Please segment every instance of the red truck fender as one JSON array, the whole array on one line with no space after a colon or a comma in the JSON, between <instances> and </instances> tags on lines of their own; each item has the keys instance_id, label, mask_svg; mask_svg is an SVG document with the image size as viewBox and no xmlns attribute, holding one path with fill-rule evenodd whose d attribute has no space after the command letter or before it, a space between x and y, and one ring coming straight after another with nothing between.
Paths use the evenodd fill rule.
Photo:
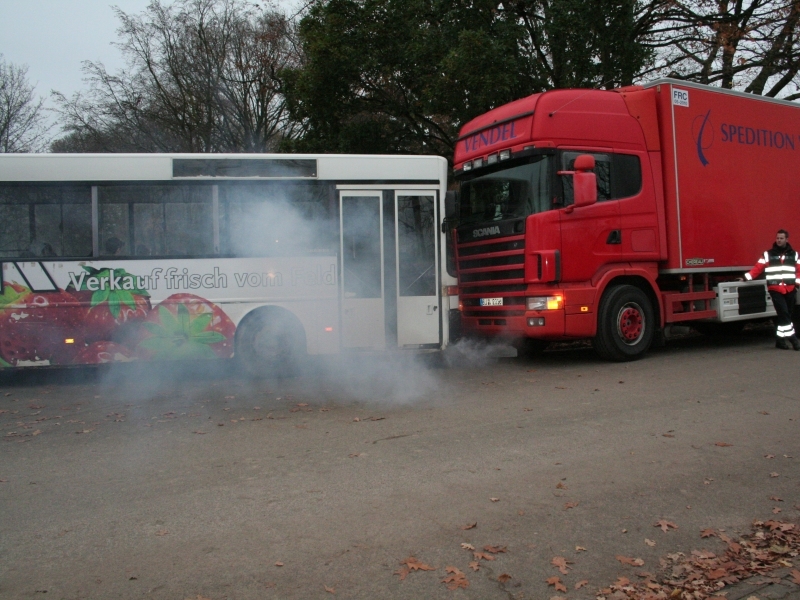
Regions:
<instances>
[{"instance_id":1,"label":"red truck fender","mask_svg":"<svg viewBox=\"0 0 800 600\"><path fill-rule=\"evenodd\" d=\"M633 265L629 263L610 264L605 266L595 274L592 280L592 284L597 290L594 309L595 314L605 292L610 285L619 285L624 284L635 285L646 292L653 304L653 308L657 310L660 327L665 325L664 317L665 313L661 295L657 282L658 270L657 264L653 262ZM592 335L596 334L597 321L595 320Z\"/></svg>"}]
</instances>

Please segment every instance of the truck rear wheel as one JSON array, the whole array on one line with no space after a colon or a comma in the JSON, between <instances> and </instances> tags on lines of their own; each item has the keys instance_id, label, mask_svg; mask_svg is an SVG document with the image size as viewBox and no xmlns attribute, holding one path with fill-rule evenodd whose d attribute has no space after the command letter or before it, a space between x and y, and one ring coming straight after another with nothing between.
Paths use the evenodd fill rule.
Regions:
<instances>
[{"instance_id":1,"label":"truck rear wheel","mask_svg":"<svg viewBox=\"0 0 800 600\"><path fill-rule=\"evenodd\" d=\"M651 301L640 288L630 285L620 285L608 289L601 300L598 318L597 336L592 340L595 351L604 359L616 361L627 361L639 359L649 348L653 340L656 325L654 312Z\"/></svg>"},{"instance_id":2,"label":"truck rear wheel","mask_svg":"<svg viewBox=\"0 0 800 600\"><path fill-rule=\"evenodd\" d=\"M236 331L235 348L235 357L241 369L247 376L255 378L296 376L299 371L301 363L306 356L305 333L301 324L293 314L283 309L275 307L266 307L252 312L243 319Z\"/></svg>"}]
</instances>

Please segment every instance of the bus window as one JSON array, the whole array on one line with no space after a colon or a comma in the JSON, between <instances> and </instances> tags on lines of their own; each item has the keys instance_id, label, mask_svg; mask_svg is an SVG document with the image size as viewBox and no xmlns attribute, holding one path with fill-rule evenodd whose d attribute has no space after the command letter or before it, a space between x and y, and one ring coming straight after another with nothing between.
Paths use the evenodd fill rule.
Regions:
<instances>
[{"instance_id":1,"label":"bus window","mask_svg":"<svg viewBox=\"0 0 800 600\"><path fill-rule=\"evenodd\" d=\"M220 208L220 225L222 253L227 256L296 256L313 254L322 255L336 254L338 247L338 227L331 210L330 187L326 185L277 183L273 182L232 182L219 186Z\"/></svg>"},{"instance_id":2,"label":"bus window","mask_svg":"<svg viewBox=\"0 0 800 600\"><path fill-rule=\"evenodd\" d=\"M99 217L99 236L100 252L102 256L161 256L172 257L213 255L213 238L212 194L210 186L181 184L177 185L136 185L102 186L98 187Z\"/></svg>"},{"instance_id":3,"label":"bus window","mask_svg":"<svg viewBox=\"0 0 800 600\"><path fill-rule=\"evenodd\" d=\"M90 186L72 185L0 185L0 258L88 257L92 255L91 190Z\"/></svg>"},{"instance_id":4,"label":"bus window","mask_svg":"<svg viewBox=\"0 0 800 600\"><path fill-rule=\"evenodd\" d=\"M398 196L397 200L399 291L399 296L434 296L436 292L436 271L435 258L436 226L434 208L434 196Z\"/></svg>"}]
</instances>

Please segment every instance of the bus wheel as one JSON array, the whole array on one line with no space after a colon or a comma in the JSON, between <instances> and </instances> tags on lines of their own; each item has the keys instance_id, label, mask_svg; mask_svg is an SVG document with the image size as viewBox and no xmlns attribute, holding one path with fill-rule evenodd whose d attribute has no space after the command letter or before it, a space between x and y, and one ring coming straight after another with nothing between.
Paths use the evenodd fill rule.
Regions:
<instances>
[{"instance_id":1,"label":"bus wheel","mask_svg":"<svg viewBox=\"0 0 800 600\"><path fill-rule=\"evenodd\" d=\"M304 330L297 318L288 311L275 307L267 307L253 311L247 315L237 328L235 342L235 357L240 367L246 375L257 378L264 377L286 377L296 376L306 355Z\"/></svg>"},{"instance_id":2,"label":"bus wheel","mask_svg":"<svg viewBox=\"0 0 800 600\"><path fill-rule=\"evenodd\" d=\"M593 341L593 345L597 353L604 359L616 361L627 361L639 359L649 348L653 340L656 325L654 312L650 299L640 288L630 285L620 285L607 290L600 304L597 334Z\"/></svg>"}]
</instances>

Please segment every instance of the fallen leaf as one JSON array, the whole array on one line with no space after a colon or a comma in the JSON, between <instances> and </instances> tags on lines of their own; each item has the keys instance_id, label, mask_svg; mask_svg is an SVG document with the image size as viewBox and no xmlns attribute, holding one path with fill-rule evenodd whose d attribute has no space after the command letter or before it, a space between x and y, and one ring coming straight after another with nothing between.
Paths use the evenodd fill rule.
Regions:
<instances>
[{"instance_id":1,"label":"fallen leaf","mask_svg":"<svg viewBox=\"0 0 800 600\"><path fill-rule=\"evenodd\" d=\"M410 571L407 567L403 567L394 572L394 574L399 575L400 581L403 581L410 572Z\"/></svg>"},{"instance_id":2,"label":"fallen leaf","mask_svg":"<svg viewBox=\"0 0 800 600\"><path fill-rule=\"evenodd\" d=\"M706 577L710 580L714 580L719 579L727 575L727 571L722 568L718 568L720 569L715 569L710 571L706 573Z\"/></svg>"},{"instance_id":3,"label":"fallen leaf","mask_svg":"<svg viewBox=\"0 0 800 600\"><path fill-rule=\"evenodd\" d=\"M588 585L589 581L585 579L576 583L574 587L575 590L578 590L583 587L587 585Z\"/></svg>"},{"instance_id":4,"label":"fallen leaf","mask_svg":"<svg viewBox=\"0 0 800 600\"><path fill-rule=\"evenodd\" d=\"M779 473L775 472L771 472L769 477L776 478L780 476Z\"/></svg>"},{"instance_id":5,"label":"fallen leaf","mask_svg":"<svg viewBox=\"0 0 800 600\"><path fill-rule=\"evenodd\" d=\"M672 438L676 437L672 434L662 434L663 437Z\"/></svg>"},{"instance_id":6,"label":"fallen leaf","mask_svg":"<svg viewBox=\"0 0 800 600\"><path fill-rule=\"evenodd\" d=\"M568 502L564 504L563 510L567 510L578 506L579 504L579 502Z\"/></svg>"},{"instance_id":7,"label":"fallen leaf","mask_svg":"<svg viewBox=\"0 0 800 600\"><path fill-rule=\"evenodd\" d=\"M478 571L480 567L480 566L479 562L475 561L471 561L470 563L469 561L469 568L470 568L474 571Z\"/></svg>"},{"instance_id":8,"label":"fallen leaf","mask_svg":"<svg viewBox=\"0 0 800 600\"><path fill-rule=\"evenodd\" d=\"M586 551L586 548L581 546L576 546L575 549L576 552L579 552Z\"/></svg>"},{"instance_id":9,"label":"fallen leaf","mask_svg":"<svg viewBox=\"0 0 800 600\"><path fill-rule=\"evenodd\" d=\"M284 563L279 561L278 561L274 563L276 565L274 566L280 567L284 566Z\"/></svg>"},{"instance_id":10,"label":"fallen leaf","mask_svg":"<svg viewBox=\"0 0 800 600\"><path fill-rule=\"evenodd\" d=\"M615 558L621 563L626 564L633 566L640 566L644 565L644 560L640 558L634 558L626 557L618 554Z\"/></svg>"},{"instance_id":11,"label":"fallen leaf","mask_svg":"<svg viewBox=\"0 0 800 600\"><path fill-rule=\"evenodd\" d=\"M707 538L712 536L716 536L716 532L712 528L708 528L703 530L702 529L701 534L700 533L701 538Z\"/></svg>"},{"instance_id":12,"label":"fallen leaf","mask_svg":"<svg viewBox=\"0 0 800 600\"><path fill-rule=\"evenodd\" d=\"M768 454L764 455L764 458L769 459L774 459L775 457L776 456L771 454Z\"/></svg>"},{"instance_id":13,"label":"fallen leaf","mask_svg":"<svg viewBox=\"0 0 800 600\"><path fill-rule=\"evenodd\" d=\"M355 458L361 456L361 454L359 453L348 454L348 458Z\"/></svg>"},{"instance_id":14,"label":"fallen leaf","mask_svg":"<svg viewBox=\"0 0 800 600\"><path fill-rule=\"evenodd\" d=\"M466 578L465 574L455 567L451 566L447 566L445 570L451 575L442 580L442 583L446 583L448 590L454 590L460 588L466 589L469 585L469 582Z\"/></svg>"},{"instance_id":15,"label":"fallen leaf","mask_svg":"<svg viewBox=\"0 0 800 600\"><path fill-rule=\"evenodd\" d=\"M461 547L466 550L474 551L475 549L473 545L469 543L461 543Z\"/></svg>"},{"instance_id":16,"label":"fallen leaf","mask_svg":"<svg viewBox=\"0 0 800 600\"><path fill-rule=\"evenodd\" d=\"M663 519L661 519L654 524L654 527L660 527L663 532L668 532L669 528L676 529L679 527L675 524Z\"/></svg>"},{"instance_id":17,"label":"fallen leaf","mask_svg":"<svg viewBox=\"0 0 800 600\"><path fill-rule=\"evenodd\" d=\"M732 444L718 441L718 442L715 443L715 446L722 447L730 447L734 445Z\"/></svg>"},{"instance_id":18,"label":"fallen leaf","mask_svg":"<svg viewBox=\"0 0 800 600\"><path fill-rule=\"evenodd\" d=\"M784 501L780 498L776 496L771 496L769 498L771 501L782 502Z\"/></svg>"},{"instance_id":19,"label":"fallen leaf","mask_svg":"<svg viewBox=\"0 0 800 600\"><path fill-rule=\"evenodd\" d=\"M500 547L500 546L487 545L483 547L484 551L496 554L497 553L505 553L507 547L505 546Z\"/></svg>"},{"instance_id":20,"label":"fallen leaf","mask_svg":"<svg viewBox=\"0 0 800 600\"><path fill-rule=\"evenodd\" d=\"M469 523L461 527L462 530L469 530L477 527L477 522L472 522L474 523Z\"/></svg>"},{"instance_id":21,"label":"fallen leaf","mask_svg":"<svg viewBox=\"0 0 800 600\"><path fill-rule=\"evenodd\" d=\"M772 511L773 514L777 514L781 512L781 508L777 507L774 507Z\"/></svg>"},{"instance_id":22,"label":"fallen leaf","mask_svg":"<svg viewBox=\"0 0 800 600\"><path fill-rule=\"evenodd\" d=\"M567 486L564 484L560 482L556 485L556 489L567 489Z\"/></svg>"},{"instance_id":23,"label":"fallen leaf","mask_svg":"<svg viewBox=\"0 0 800 600\"><path fill-rule=\"evenodd\" d=\"M357 417L353 419L353 422L360 422L361 420L361 419Z\"/></svg>"},{"instance_id":24,"label":"fallen leaf","mask_svg":"<svg viewBox=\"0 0 800 600\"><path fill-rule=\"evenodd\" d=\"M499 498L493 497L489 499L491 500L489 501L494 502L498 502L499 500Z\"/></svg>"},{"instance_id":25,"label":"fallen leaf","mask_svg":"<svg viewBox=\"0 0 800 600\"><path fill-rule=\"evenodd\" d=\"M793 569L790 573L791 577L791 581L796 584L800 585L800 573L797 569Z\"/></svg>"},{"instance_id":26,"label":"fallen leaf","mask_svg":"<svg viewBox=\"0 0 800 600\"><path fill-rule=\"evenodd\" d=\"M418 571L416 570L431 571L436 570L436 568L421 562L413 556L410 556L399 564L406 565L410 571Z\"/></svg>"},{"instance_id":27,"label":"fallen leaf","mask_svg":"<svg viewBox=\"0 0 800 600\"><path fill-rule=\"evenodd\" d=\"M563 584L558 576L554 576L547 579L546 583L551 586L554 586L557 591L566 593L568 588Z\"/></svg>"},{"instance_id":28,"label":"fallen leaf","mask_svg":"<svg viewBox=\"0 0 800 600\"><path fill-rule=\"evenodd\" d=\"M521 510L518 511L518 516L523 516L525 515L525 511Z\"/></svg>"},{"instance_id":29,"label":"fallen leaf","mask_svg":"<svg viewBox=\"0 0 800 600\"><path fill-rule=\"evenodd\" d=\"M156 536L164 536L169 534L169 531L165 529L159 529L161 530L157 530L155 533Z\"/></svg>"},{"instance_id":30,"label":"fallen leaf","mask_svg":"<svg viewBox=\"0 0 800 600\"><path fill-rule=\"evenodd\" d=\"M478 551L474 551L473 555L476 560L484 560L491 561L495 560L495 557L490 554L488 554Z\"/></svg>"},{"instance_id":31,"label":"fallen leaf","mask_svg":"<svg viewBox=\"0 0 800 600\"><path fill-rule=\"evenodd\" d=\"M513 578L513 577L506 573L502 573L502 574L498 576L497 580L501 583L505 583Z\"/></svg>"},{"instance_id":32,"label":"fallen leaf","mask_svg":"<svg viewBox=\"0 0 800 600\"><path fill-rule=\"evenodd\" d=\"M335 589L326 585L324 585L324 587L325 591L331 594L334 594L335 596Z\"/></svg>"},{"instance_id":33,"label":"fallen leaf","mask_svg":"<svg viewBox=\"0 0 800 600\"><path fill-rule=\"evenodd\" d=\"M573 563L562 556L557 556L550 560L552 565L559 569L560 572L565 575L568 574L570 568L568 565Z\"/></svg>"},{"instance_id":34,"label":"fallen leaf","mask_svg":"<svg viewBox=\"0 0 800 600\"><path fill-rule=\"evenodd\" d=\"M645 538L644 542L649 546L652 547L656 546L656 542L652 540Z\"/></svg>"}]
</instances>

